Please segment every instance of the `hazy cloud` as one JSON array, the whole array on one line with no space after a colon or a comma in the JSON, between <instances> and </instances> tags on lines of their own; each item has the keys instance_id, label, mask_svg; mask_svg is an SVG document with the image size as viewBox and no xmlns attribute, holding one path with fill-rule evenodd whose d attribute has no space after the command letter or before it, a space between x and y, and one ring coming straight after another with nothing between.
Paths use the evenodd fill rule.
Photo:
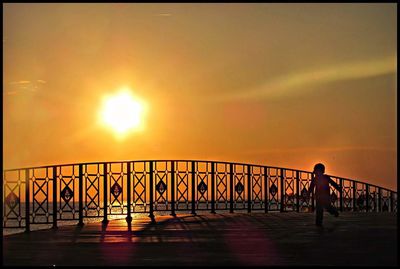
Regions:
<instances>
[{"instance_id":1,"label":"hazy cloud","mask_svg":"<svg viewBox=\"0 0 400 269\"><path fill-rule=\"evenodd\" d=\"M156 16L169 17L173 15L170 13L161 13L156 15Z\"/></svg>"},{"instance_id":2,"label":"hazy cloud","mask_svg":"<svg viewBox=\"0 0 400 269\"><path fill-rule=\"evenodd\" d=\"M21 81L16 81L8 83L11 85L25 84L28 84L32 82L30 81L23 80Z\"/></svg>"},{"instance_id":3,"label":"hazy cloud","mask_svg":"<svg viewBox=\"0 0 400 269\"><path fill-rule=\"evenodd\" d=\"M397 67L396 56L382 59L348 63L330 66L328 67L322 67L316 70L312 70L283 75L275 79L267 81L262 85L250 90L234 94L226 95L220 98L221 100L238 99L269 98L280 97L285 97L298 92L305 92L310 90L312 85L352 79L358 79L381 75L393 73L397 72Z\"/></svg>"},{"instance_id":4,"label":"hazy cloud","mask_svg":"<svg viewBox=\"0 0 400 269\"><path fill-rule=\"evenodd\" d=\"M19 81L13 81L9 83L11 89L7 91L6 92L7 95L14 95L18 94L22 92L27 92L27 91L31 92L35 92L42 87L42 85L46 83L46 81L42 80L31 81L25 80L21 80Z\"/></svg>"},{"instance_id":5,"label":"hazy cloud","mask_svg":"<svg viewBox=\"0 0 400 269\"><path fill-rule=\"evenodd\" d=\"M17 94L17 91L9 91L8 90L7 95L13 95Z\"/></svg>"},{"instance_id":6,"label":"hazy cloud","mask_svg":"<svg viewBox=\"0 0 400 269\"><path fill-rule=\"evenodd\" d=\"M330 152L351 151L389 151L394 152L397 150L394 148L372 147L363 147L347 146L343 146L341 147L325 147L327 148L319 147L308 147L288 148L264 149L247 151L244 153L251 154L256 154L277 153L287 153L314 152Z\"/></svg>"}]
</instances>

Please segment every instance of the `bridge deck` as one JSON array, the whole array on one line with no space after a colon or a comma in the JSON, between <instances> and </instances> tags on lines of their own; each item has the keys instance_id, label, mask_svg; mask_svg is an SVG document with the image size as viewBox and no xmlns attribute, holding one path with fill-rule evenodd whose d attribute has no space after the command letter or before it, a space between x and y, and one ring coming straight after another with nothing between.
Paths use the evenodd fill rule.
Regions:
<instances>
[{"instance_id":1,"label":"bridge deck","mask_svg":"<svg viewBox=\"0 0 400 269\"><path fill-rule=\"evenodd\" d=\"M124 220L112 220L105 229L100 223L90 223L81 228L74 226L65 226L55 230L45 230L32 232L28 234L16 234L3 237L3 245L4 265L184 265L397 265L397 215L392 213L349 213L341 213L339 219L326 214L324 218L324 228L314 226L315 214L305 213L263 213L207 214L194 216L181 214L174 218L170 216L156 216L157 224L150 224L149 219L144 217L135 218L130 230Z\"/></svg>"}]
</instances>

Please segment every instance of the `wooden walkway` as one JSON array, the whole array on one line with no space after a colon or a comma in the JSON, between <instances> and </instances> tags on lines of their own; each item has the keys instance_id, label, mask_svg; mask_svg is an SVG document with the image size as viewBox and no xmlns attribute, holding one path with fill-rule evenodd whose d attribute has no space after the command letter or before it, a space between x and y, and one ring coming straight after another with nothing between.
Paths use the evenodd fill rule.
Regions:
<instances>
[{"instance_id":1,"label":"wooden walkway","mask_svg":"<svg viewBox=\"0 0 400 269\"><path fill-rule=\"evenodd\" d=\"M55 230L45 230L28 233L3 236L3 265L111 265L115 266L124 265L160 265L164 266L197 265L207 266L218 265L234 266L257 265L397 265L397 215L392 213L349 213L342 213L338 219L325 213L323 229L314 225L315 214L305 213L239 213L207 214L194 216L182 214L176 217L166 216L156 216L157 224L151 224L148 218L135 218L130 229L124 220L111 220L107 227L102 227L101 223L90 223L81 228L75 226L65 226Z\"/></svg>"}]
</instances>

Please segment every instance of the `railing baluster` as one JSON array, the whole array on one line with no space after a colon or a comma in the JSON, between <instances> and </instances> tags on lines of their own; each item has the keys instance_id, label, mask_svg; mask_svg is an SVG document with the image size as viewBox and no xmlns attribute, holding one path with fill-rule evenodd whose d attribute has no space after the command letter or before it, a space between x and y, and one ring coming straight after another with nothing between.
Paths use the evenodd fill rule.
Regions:
<instances>
[{"instance_id":1,"label":"railing baluster","mask_svg":"<svg viewBox=\"0 0 400 269\"><path fill-rule=\"evenodd\" d=\"M369 212L369 184L365 184L366 192L366 212Z\"/></svg>"},{"instance_id":2,"label":"railing baluster","mask_svg":"<svg viewBox=\"0 0 400 269\"><path fill-rule=\"evenodd\" d=\"M378 189L378 212L382 212L382 191L380 187Z\"/></svg>"},{"instance_id":3,"label":"railing baluster","mask_svg":"<svg viewBox=\"0 0 400 269\"><path fill-rule=\"evenodd\" d=\"M280 193L281 199L280 212L284 212L284 205L285 207L284 200L285 196L284 194L285 190L284 179L284 171L281 167L280 172L280 187L281 185Z\"/></svg>"},{"instance_id":4,"label":"railing baluster","mask_svg":"<svg viewBox=\"0 0 400 269\"><path fill-rule=\"evenodd\" d=\"M233 170L234 164L232 163L230 163L230 213L233 213L234 212L233 203L233 195L234 193L233 194L234 185L233 187L234 175Z\"/></svg>"},{"instance_id":5,"label":"railing baluster","mask_svg":"<svg viewBox=\"0 0 400 269\"><path fill-rule=\"evenodd\" d=\"M195 163L193 160L191 163L191 172L192 176L191 183L191 191L192 191L191 195L192 203L192 207L191 214L196 214L195 207L195 191L196 187L195 180Z\"/></svg>"},{"instance_id":6,"label":"railing baluster","mask_svg":"<svg viewBox=\"0 0 400 269\"><path fill-rule=\"evenodd\" d=\"M268 191L268 180L267 167L264 167L264 202L265 200L264 205L265 208L264 209L265 213L268 213L269 206Z\"/></svg>"},{"instance_id":7,"label":"railing baluster","mask_svg":"<svg viewBox=\"0 0 400 269\"><path fill-rule=\"evenodd\" d=\"M26 228L25 232L30 232L30 190L29 173L29 169L25 169L25 185L26 183L25 190L25 214Z\"/></svg>"},{"instance_id":8,"label":"railing baluster","mask_svg":"<svg viewBox=\"0 0 400 269\"><path fill-rule=\"evenodd\" d=\"M252 192L251 183L251 170L250 165L247 165L247 212L250 213L252 208L252 201L251 196Z\"/></svg>"},{"instance_id":9,"label":"railing baluster","mask_svg":"<svg viewBox=\"0 0 400 269\"><path fill-rule=\"evenodd\" d=\"M107 178L107 163L104 163L103 166L103 189L104 199L103 205L104 209L103 224L107 224L108 223L108 219L107 215L108 211L108 199L107 194L108 196Z\"/></svg>"},{"instance_id":10,"label":"railing baluster","mask_svg":"<svg viewBox=\"0 0 400 269\"><path fill-rule=\"evenodd\" d=\"M296 170L296 211L299 212L300 212L300 208L299 197L300 192L299 187L300 189L299 178L299 172L300 171Z\"/></svg>"},{"instance_id":11,"label":"railing baluster","mask_svg":"<svg viewBox=\"0 0 400 269\"><path fill-rule=\"evenodd\" d=\"M356 206L356 191L357 185L355 181L353 181L353 211L357 211Z\"/></svg>"},{"instance_id":12,"label":"railing baluster","mask_svg":"<svg viewBox=\"0 0 400 269\"><path fill-rule=\"evenodd\" d=\"M373 195L372 200L373 198L372 202L373 200L373 210L371 211L376 212L377 212L377 204L376 191L376 187L374 187ZM371 207L372 209L372 206Z\"/></svg>"},{"instance_id":13,"label":"railing baluster","mask_svg":"<svg viewBox=\"0 0 400 269\"><path fill-rule=\"evenodd\" d=\"M390 211L393 212L394 212L393 197L393 193L394 192L390 191Z\"/></svg>"},{"instance_id":14,"label":"railing baluster","mask_svg":"<svg viewBox=\"0 0 400 269\"><path fill-rule=\"evenodd\" d=\"M314 193L311 193L311 200L312 198L311 205L311 211L314 212L315 210L315 200ZM311 183L314 178L314 175L315 174L311 173Z\"/></svg>"},{"instance_id":15,"label":"railing baluster","mask_svg":"<svg viewBox=\"0 0 400 269\"><path fill-rule=\"evenodd\" d=\"M78 226L82 226L84 225L83 220L83 168L82 164L79 164L79 219Z\"/></svg>"},{"instance_id":16,"label":"railing baluster","mask_svg":"<svg viewBox=\"0 0 400 269\"><path fill-rule=\"evenodd\" d=\"M153 161L150 161L150 207L149 212L150 210L149 217L150 217L152 222L153 222L155 221L154 216L153 210L154 212L153 205L153 194L154 190L153 173L154 175L153 168Z\"/></svg>"},{"instance_id":17,"label":"railing baluster","mask_svg":"<svg viewBox=\"0 0 400 269\"><path fill-rule=\"evenodd\" d=\"M341 177L340 180L340 185L341 191L339 192L340 198L340 212L343 212L343 197L344 187L343 183L344 185L344 181Z\"/></svg>"},{"instance_id":18,"label":"railing baluster","mask_svg":"<svg viewBox=\"0 0 400 269\"><path fill-rule=\"evenodd\" d=\"M173 161L171 161L171 195L171 214L172 216L176 216L175 209L175 162Z\"/></svg>"},{"instance_id":19,"label":"railing baluster","mask_svg":"<svg viewBox=\"0 0 400 269\"><path fill-rule=\"evenodd\" d=\"M52 228L55 229L57 229L57 167L55 166L53 166L53 224Z\"/></svg>"},{"instance_id":20,"label":"railing baluster","mask_svg":"<svg viewBox=\"0 0 400 269\"><path fill-rule=\"evenodd\" d=\"M213 162L211 162L211 213L215 214L215 184L215 163Z\"/></svg>"},{"instance_id":21,"label":"railing baluster","mask_svg":"<svg viewBox=\"0 0 400 269\"><path fill-rule=\"evenodd\" d=\"M131 210L131 194L132 190L131 185L131 162L127 162L127 214L126 221L129 225L132 221Z\"/></svg>"}]
</instances>

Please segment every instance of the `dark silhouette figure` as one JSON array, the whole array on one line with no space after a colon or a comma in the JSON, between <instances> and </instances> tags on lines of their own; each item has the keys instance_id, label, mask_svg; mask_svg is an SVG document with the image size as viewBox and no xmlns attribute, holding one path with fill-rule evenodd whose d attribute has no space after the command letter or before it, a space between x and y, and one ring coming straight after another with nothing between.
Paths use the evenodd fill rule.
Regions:
<instances>
[{"instance_id":1,"label":"dark silhouette figure","mask_svg":"<svg viewBox=\"0 0 400 269\"><path fill-rule=\"evenodd\" d=\"M316 226L322 226L323 216L323 212L324 208L331 214L338 218L339 215L338 210L331 204L330 189L329 184L330 184L341 193L341 187L328 176L324 174L325 170L325 166L321 163L319 163L314 166L314 176L311 182L309 190L308 195L313 192L314 188L316 189L315 193L316 203Z\"/></svg>"}]
</instances>

